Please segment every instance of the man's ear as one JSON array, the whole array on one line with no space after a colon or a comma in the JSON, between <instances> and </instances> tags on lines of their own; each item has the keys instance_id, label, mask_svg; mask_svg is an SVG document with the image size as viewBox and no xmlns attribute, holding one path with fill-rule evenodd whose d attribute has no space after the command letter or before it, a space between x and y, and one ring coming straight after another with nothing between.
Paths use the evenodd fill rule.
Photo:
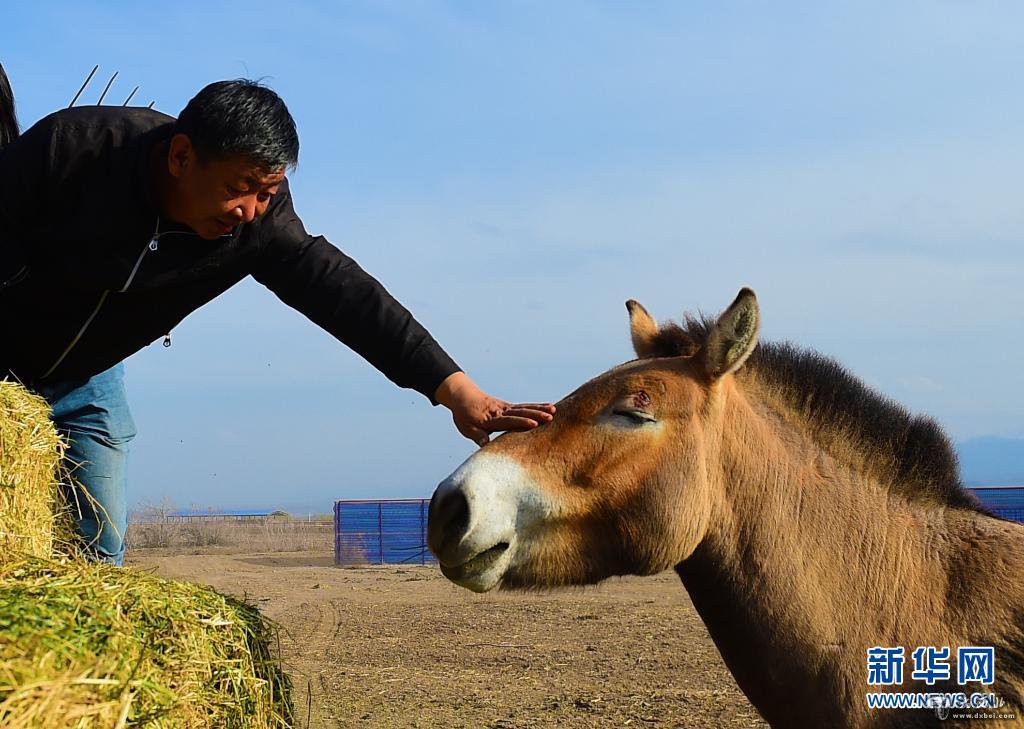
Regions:
<instances>
[{"instance_id":1,"label":"man's ear","mask_svg":"<svg viewBox=\"0 0 1024 729\"><path fill-rule=\"evenodd\" d=\"M753 351L757 343L760 323L759 308L755 293L750 288L743 288L729 307L721 314L709 333L703 349L706 370L711 379L718 379L739 369Z\"/></svg>"},{"instance_id":2,"label":"man's ear","mask_svg":"<svg viewBox=\"0 0 1024 729\"><path fill-rule=\"evenodd\" d=\"M169 143L167 159L169 173L176 178L181 176L189 165L194 163L196 157L194 148L188 136L182 133L178 133L173 135Z\"/></svg>"},{"instance_id":3,"label":"man's ear","mask_svg":"<svg viewBox=\"0 0 1024 729\"><path fill-rule=\"evenodd\" d=\"M635 300L631 299L626 302L626 307L629 313L630 321L631 337L634 349L638 358L643 359L656 356L654 343L658 330L657 324L644 307Z\"/></svg>"}]
</instances>

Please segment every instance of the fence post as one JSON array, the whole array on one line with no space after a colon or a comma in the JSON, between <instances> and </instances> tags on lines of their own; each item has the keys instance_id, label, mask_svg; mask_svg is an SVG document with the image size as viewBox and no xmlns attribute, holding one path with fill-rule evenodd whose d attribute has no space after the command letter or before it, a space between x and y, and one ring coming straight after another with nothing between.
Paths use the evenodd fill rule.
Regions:
<instances>
[{"instance_id":1,"label":"fence post","mask_svg":"<svg viewBox=\"0 0 1024 729\"><path fill-rule=\"evenodd\" d=\"M335 500L334 509L334 541L335 563L337 567L341 562L341 503Z\"/></svg>"},{"instance_id":2,"label":"fence post","mask_svg":"<svg viewBox=\"0 0 1024 729\"><path fill-rule=\"evenodd\" d=\"M426 535L426 522L424 517L425 505L425 501L421 499L420 504L421 539L421 566L425 564L425 553L427 548Z\"/></svg>"},{"instance_id":3,"label":"fence post","mask_svg":"<svg viewBox=\"0 0 1024 729\"><path fill-rule=\"evenodd\" d=\"M382 512L383 503L378 502L378 524L379 548L380 564L384 564L383 537Z\"/></svg>"}]
</instances>

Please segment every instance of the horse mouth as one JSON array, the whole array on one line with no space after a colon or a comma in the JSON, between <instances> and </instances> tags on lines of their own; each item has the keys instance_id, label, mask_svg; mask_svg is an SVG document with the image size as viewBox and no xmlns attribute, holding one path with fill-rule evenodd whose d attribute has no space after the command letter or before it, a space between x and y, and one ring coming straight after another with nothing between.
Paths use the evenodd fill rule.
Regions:
<instances>
[{"instance_id":1,"label":"horse mouth","mask_svg":"<svg viewBox=\"0 0 1024 729\"><path fill-rule=\"evenodd\" d=\"M450 566L441 563L440 568L445 577L458 584L480 591L485 591L493 587L500 575L489 574L507 552L510 546L509 542L500 542L488 549L478 553L466 561L458 565Z\"/></svg>"}]
</instances>

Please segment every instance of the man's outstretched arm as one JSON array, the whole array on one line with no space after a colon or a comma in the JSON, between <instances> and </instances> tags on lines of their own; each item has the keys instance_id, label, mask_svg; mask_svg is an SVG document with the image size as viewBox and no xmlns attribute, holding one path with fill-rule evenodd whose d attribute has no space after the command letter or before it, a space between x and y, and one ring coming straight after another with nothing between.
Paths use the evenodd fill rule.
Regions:
<instances>
[{"instance_id":1,"label":"man's outstretched arm","mask_svg":"<svg viewBox=\"0 0 1024 729\"><path fill-rule=\"evenodd\" d=\"M415 389L435 403L444 404L452 413L455 425L462 434L482 445L493 431L529 429L552 419L554 407L548 404L513 405L484 393L456 364L418 321L374 278L323 237L309 235L294 212L286 182L260 223L260 248L253 275L281 299L353 349L399 386Z\"/></svg>"}]
</instances>

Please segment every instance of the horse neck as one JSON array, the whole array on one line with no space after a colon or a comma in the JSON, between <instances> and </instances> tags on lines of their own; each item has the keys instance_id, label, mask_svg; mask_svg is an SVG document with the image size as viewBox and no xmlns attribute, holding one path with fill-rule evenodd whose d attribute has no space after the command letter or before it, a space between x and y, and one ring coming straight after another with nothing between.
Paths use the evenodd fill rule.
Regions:
<instances>
[{"instance_id":1,"label":"horse neck","mask_svg":"<svg viewBox=\"0 0 1024 729\"><path fill-rule=\"evenodd\" d=\"M709 479L713 500L706 535L694 553L676 569L741 689L774 725L814 725L864 703L867 647L908 645L949 645L957 631L947 624L948 565L962 540L950 531L950 520L941 506L909 503L866 475L845 467L818 447L797 427L733 388L723 393L721 422L728 424L709 448Z\"/></svg>"}]
</instances>

